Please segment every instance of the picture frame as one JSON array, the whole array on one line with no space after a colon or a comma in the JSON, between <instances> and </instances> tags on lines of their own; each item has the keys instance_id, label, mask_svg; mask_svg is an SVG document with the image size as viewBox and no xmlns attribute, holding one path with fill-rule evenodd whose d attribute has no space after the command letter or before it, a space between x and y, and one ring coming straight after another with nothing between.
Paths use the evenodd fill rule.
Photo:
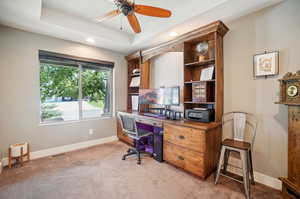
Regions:
<instances>
[{"instance_id":1,"label":"picture frame","mask_svg":"<svg viewBox=\"0 0 300 199\"><path fill-rule=\"evenodd\" d=\"M201 81L203 81L212 80L214 72L214 65L210 65L210 66L206 68L201 71L200 80Z\"/></svg>"},{"instance_id":2,"label":"picture frame","mask_svg":"<svg viewBox=\"0 0 300 199\"><path fill-rule=\"evenodd\" d=\"M275 51L271 52L267 52L259 54L254 55L253 58L253 76L256 77L264 77L278 75L279 73L279 53L278 51Z\"/></svg>"}]
</instances>

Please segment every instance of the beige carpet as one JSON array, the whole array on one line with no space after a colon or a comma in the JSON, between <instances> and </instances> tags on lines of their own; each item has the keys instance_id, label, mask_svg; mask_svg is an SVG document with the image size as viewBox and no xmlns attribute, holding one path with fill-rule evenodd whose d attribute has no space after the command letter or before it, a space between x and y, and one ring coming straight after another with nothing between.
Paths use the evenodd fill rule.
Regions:
<instances>
[{"instance_id":1,"label":"beige carpet","mask_svg":"<svg viewBox=\"0 0 300 199\"><path fill-rule=\"evenodd\" d=\"M214 185L212 176L205 181L203 181L166 163L159 163L152 159L147 157L143 158L141 166L136 164L136 160L132 157L124 161L121 160L121 156L125 153L128 147L124 144L120 142L112 142L114 143L105 144L94 147L57 156L35 160L25 164L22 168L5 169L0 177L0 199L199 199L235 199L244 198L242 186L238 183L232 181L221 177L219 185ZM262 185L256 184L251 191L251 197L257 199L274 199L281 198L279 192Z\"/></svg>"}]
</instances>

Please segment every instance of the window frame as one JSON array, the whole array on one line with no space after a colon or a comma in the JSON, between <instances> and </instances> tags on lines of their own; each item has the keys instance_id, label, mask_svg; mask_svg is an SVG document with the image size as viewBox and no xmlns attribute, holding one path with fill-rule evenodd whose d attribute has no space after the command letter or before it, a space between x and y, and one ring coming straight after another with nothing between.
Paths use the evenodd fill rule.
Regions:
<instances>
[{"instance_id":1,"label":"window frame","mask_svg":"<svg viewBox=\"0 0 300 199\"><path fill-rule=\"evenodd\" d=\"M39 67L38 73L39 77L39 123L41 126L48 125L54 125L74 123L84 121L113 118L113 114L114 102L114 87L113 83L114 77L114 62L105 61L94 59L80 57L69 55L51 52L49 51L39 50L39 61L38 59ZM79 95L78 96L78 120L59 121L53 122L43 122L41 116L42 111L41 104L42 106L41 97L40 86L41 78L40 80L41 60L41 56L45 56L50 58L58 58L58 61L53 61L52 64L72 65L79 68L78 91ZM91 65L96 69L94 70L101 69L109 70L110 74L108 79L109 91L109 111L108 113L97 116L85 118L83 116L82 104L83 100L82 95L82 73L84 64ZM59 59L63 59L71 61L70 63L64 62L59 62ZM46 61L43 62L46 63Z\"/></svg>"}]
</instances>

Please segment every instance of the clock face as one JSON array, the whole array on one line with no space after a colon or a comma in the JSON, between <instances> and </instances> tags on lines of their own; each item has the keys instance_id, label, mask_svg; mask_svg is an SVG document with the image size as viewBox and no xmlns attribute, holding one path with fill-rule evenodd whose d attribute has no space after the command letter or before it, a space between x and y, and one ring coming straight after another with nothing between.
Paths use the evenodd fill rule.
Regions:
<instances>
[{"instance_id":1,"label":"clock face","mask_svg":"<svg viewBox=\"0 0 300 199\"><path fill-rule=\"evenodd\" d=\"M202 42L198 44L197 43L196 50L200 55L205 55L208 51L208 47L209 49L208 44L205 40L205 42Z\"/></svg>"},{"instance_id":2,"label":"clock face","mask_svg":"<svg viewBox=\"0 0 300 199\"><path fill-rule=\"evenodd\" d=\"M290 97L294 97L298 94L298 90L297 86L292 85L288 87L287 90L287 95Z\"/></svg>"}]
</instances>

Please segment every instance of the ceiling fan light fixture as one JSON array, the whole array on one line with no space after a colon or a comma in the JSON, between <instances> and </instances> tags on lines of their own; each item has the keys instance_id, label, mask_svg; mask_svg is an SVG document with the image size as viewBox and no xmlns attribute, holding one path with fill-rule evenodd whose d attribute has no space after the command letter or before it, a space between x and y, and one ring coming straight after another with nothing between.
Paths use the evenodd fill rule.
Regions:
<instances>
[{"instance_id":1,"label":"ceiling fan light fixture","mask_svg":"<svg viewBox=\"0 0 300 199\"><path fill-rule=\"evenodd\" d=\"M84 39L87 41L85 42L91 43L95 43L95 42L94 38L90 38L92 37Z\"/></svg>"},{"instance_id":2,"label":"ceiling fan light fixture","mask_svg":"<svg viewBox=\"0 0 300 199\"><path fill-rule=\"evenodd\" d=\"M174 37L175 37L179 34L176 32L171 32L170 31L169 36Z\"/></svg>"}]
</instances>

